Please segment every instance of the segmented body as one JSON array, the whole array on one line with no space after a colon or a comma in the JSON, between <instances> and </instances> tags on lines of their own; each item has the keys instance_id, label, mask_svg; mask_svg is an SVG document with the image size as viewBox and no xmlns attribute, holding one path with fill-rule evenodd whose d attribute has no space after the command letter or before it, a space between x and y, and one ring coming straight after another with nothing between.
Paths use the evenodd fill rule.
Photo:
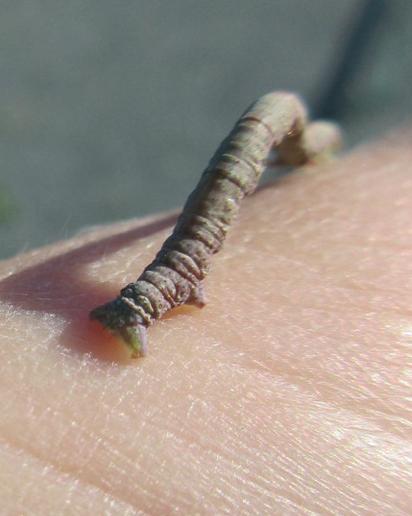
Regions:
<instances>
[{"instance_id":1,"label":"segmented body","mask_svg":"<svg viewBox=\"0 0 412 516\"><path fill-rule=\"evenodd\" d=\"M144 354L146 350L146 328L171 308L184 304L192 304L202 307L205 303L202 286L202 281L208 272L212 255L219 251L227 233L238 213L241 200L256 189L270 152L274 147L278 152L279 160L291 164L298 165L323 152L333 150L339 144L340 138L339 132L335 125L323 122L306 125L306 113L303 105L296 95L283 92L274 92L260 98L243 114L228 137L222 142L186 203L171 236L166 240L151 264L147 266L137 281L126 286L116 299L92 311L91 317L99 320L108 328L120 334L136 356Z\"/></svg>"}]
</instances>

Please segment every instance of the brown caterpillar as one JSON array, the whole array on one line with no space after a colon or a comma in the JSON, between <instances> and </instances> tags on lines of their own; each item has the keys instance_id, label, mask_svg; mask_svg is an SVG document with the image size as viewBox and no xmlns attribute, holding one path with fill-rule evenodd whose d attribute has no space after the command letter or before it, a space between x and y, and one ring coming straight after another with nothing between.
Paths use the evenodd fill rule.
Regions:
<instances>
[{"instance_id":1,"label":"brown caterpillar","mask_svg":"<svg viewBox=\"0 0 412 516\"><path fill-rule=\"evenodd\" d=\"M214 155L196 187L187 200L171 236L165 242L151 264L146 267L136 282L125 286L116 299L93 310L89 317L99 320L106 328L121 336L131 351L133 357L144 356L147 348L147 327L173 307L184 304L191 304L201 307L206 304L201 283L209 269L211 256L220 250L228 230L238 213L241 199L255 191L271 150L276 149L278 156L277 162L292 165L300 165L322 154L334 151L341 143L339 128L333 124L326 122L318 122L307 125L305 107L296 95L284 92L272 92L258 99L240 118L229 135L222 143Z\"/></svg>"}]
</instances>

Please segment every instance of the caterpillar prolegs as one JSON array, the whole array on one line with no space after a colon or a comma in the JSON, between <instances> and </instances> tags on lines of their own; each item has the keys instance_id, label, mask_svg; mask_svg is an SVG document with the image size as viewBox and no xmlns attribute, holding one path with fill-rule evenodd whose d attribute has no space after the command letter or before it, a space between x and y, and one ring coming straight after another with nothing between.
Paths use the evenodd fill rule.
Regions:
<instances>
[{"instance_id":1,"label":"caterpillar prolegs","mask_svg":"<svg viewBox=\"0 0 412 516\"><path fill-rule=\"evenodd\" d=\"M92 310L90 317L99 321L107 328L122 337L134 357L145 355L147 348L147 327L174 307L185 304L191 304L201 307L205 304L202 282L208 271L212 255L220 251L227 232L238 213L241 200L255 190L272 149L277 151L277 162L297 166L309 161L321 154L330 153L339 147L341 139L339 130L336 125L326 122L307 123L305 107L296 95L285 92L272 92L260 98L247 109L215 153L202 175L198 184L187 200L171 236L167 238L152 263L147 266L135 283L131 283L122 289L117 298Z\"/></svg>"}]
</instances>

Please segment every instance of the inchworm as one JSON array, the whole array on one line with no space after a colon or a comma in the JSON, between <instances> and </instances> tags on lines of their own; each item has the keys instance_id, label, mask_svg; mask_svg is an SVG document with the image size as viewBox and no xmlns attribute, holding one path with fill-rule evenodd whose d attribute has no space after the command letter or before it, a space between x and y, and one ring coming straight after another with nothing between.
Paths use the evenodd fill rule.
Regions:
<instances>
[{"instance_id":1,"label":"inchworm","mask_svg":"<svg viewBox=\"0 0 412 516\"><path fill-rule=\"evenodd\" d=\"M277 150L278 162L298 166L322 154L333 152L340 144L340 132L336 125L326 122L315 122L307 125L305 107L296 95L284 92L272 92L258 99L240 118L229 135L221 144L202 175L198 184L187 200L171 236L165 241L153 262L146 267L136 282L125 286L116 299L93 310L89 317L99 320L104 326L121 337L130 349L133 357L145 355L147 347L147 327L175 306L190 304L200 307L205 305L202 281L208 272L212 255L220 250L228 230L238 213L241 199L254 192L272 149Z\"/></svg>"}]
</instances>

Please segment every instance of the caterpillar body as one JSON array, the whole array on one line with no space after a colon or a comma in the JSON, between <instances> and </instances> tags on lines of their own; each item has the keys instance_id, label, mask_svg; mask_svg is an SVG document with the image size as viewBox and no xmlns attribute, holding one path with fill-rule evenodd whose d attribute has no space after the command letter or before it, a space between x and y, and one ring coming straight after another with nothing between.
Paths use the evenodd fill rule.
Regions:
<instances>
[{"instance_id":1,"label":"caterpillar body","mask_svg":"<svg viewBox=\"0 0 412 516\"><path fill-rule=\"evenodd\" d=\"M185 304L191 304L201 307L205 305L202 281L208 272L212 255L220 250L227 233L238 213L241 200L255 190L272 149L277 150L278 162L293 165L300 165L322 154L333 152L340 144L340 132L336 125L328 122L315 122L307 125L306 110L301 100L294 94L283 92L272 92L258 99L240 118L229 135L221 144L204 171L198 184L187 200L172 234L167 238L153 261L144 270L137 281L124 287L117 298L92 310L90 317L99 321L107 328L121 337L130 349L133 357L143 356L147 349L147 327L174 307Z\"/></svg>"}]
</instances>

